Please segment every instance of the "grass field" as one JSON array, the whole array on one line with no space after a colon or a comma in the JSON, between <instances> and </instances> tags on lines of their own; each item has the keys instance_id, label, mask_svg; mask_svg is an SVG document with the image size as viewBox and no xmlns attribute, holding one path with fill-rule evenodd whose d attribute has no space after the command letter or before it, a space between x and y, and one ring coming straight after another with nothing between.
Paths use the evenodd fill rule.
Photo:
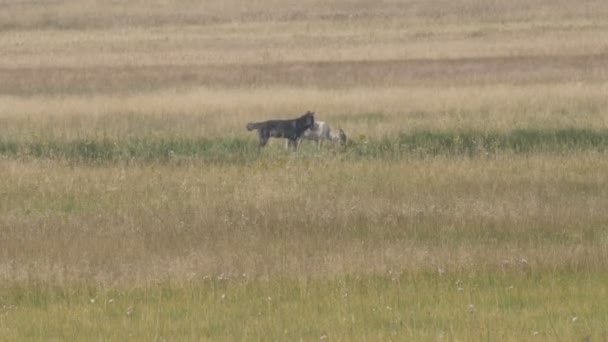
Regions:
<instances>
[{"instance_id":1,"label":"grass field","mask_svg":"<svg viewBox=\"0 0 608 342\"><path fill-rule=\"evenodd\" d=\"M0 334L2 340L276 340L603 341L608 339L608 19L608 4L603 1L535 0L329 1L137 1L6 1L0 4ZM296 153L285 151L284 141L272 141L265 150L258 150L255 134L244 129L247 122L294 117L308 110L315 110L317 118L347 131L348 145L318 148L306 141Z\"/></svg>"}]
</instances>

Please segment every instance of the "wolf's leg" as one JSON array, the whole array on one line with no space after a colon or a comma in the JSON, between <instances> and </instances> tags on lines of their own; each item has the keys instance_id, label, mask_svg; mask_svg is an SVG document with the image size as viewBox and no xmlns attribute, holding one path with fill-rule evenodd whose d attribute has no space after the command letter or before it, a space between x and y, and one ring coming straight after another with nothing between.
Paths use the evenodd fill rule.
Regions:
<instances>
[{"instance_id":1,"label":"wolf's leg","mask_svg":"<svg viewBox=\"0 0 608 342\"><path fill-rule=\"evenodd\" d=\"M264 147L267 143L269 138L269 135L267 131L263 129L261 129L258 131L259 141L259 145L260 147Z\"/></svg>"},{"instance_id":2,"label":"wolf's leg","mask_svg":"<svg viewBox=\"0 0 608 342\"><path fill-rule=\"evenodd\" d=\"M288 139L288 149L289 147L289 146L293 146L294 151L296 151L298 146L297 147L298 143L298 140L296 139L290 139L292 138Z\"/></svg>"}]
</instances>

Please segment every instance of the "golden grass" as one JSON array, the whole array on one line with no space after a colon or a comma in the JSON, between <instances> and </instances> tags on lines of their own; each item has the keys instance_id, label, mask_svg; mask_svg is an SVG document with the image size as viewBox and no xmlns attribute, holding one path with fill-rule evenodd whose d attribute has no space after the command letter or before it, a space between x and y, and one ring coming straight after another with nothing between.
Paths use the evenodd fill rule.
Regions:
<instances>
[{"instance_id":1,"label":"golden grass","mask_svg":"<svg viewBox=\"0 0 608 342\"><path fill-rule=\"evenodd\" d=\"M160 29L132 28L113 28L78 31L52 29L2 32L0 46L4 52L0 59L0 66L10 69L19 68L51 68L117 66L195 66L206 65L278 63L309 61L326 61L330 62L413 59L439 60L472 57L521 56L537 55L546 56L597 54L606 53L606 43L602 33L607 29L602 21L581 19L540 22L466 23L439 25L435 23L411 24L403 19L396 17L388 20L361 20L347 23L331 21L253 22L222 24L206 26L178 25Z\"/></svg>"},{"instance_id":2,"label":"golden grass","mask_svg":"<svg viewBox=\"0 0 608 342\"><path fill-rule=\"evenodd\" d=\"M377 137L418 130L474 130L503 132L520 128L536 128L543 129L573 128L608 129L608 100L605 95L608 90L607 85L560 84L519 86L499 85L491 87L472 86L455 88L431 87L387 88L353 88L345 90L323 90L286 87L276 88L215 90L205 88L182 91L166 91L128 95L44 96L20 97L8 96L0 97L0 118L5 124L0 127L4 139L28 140L33 137L48 136L63 139L106 137L114 139L130 137L254 137L243 128L247 122L278 118L289 118L309 109L316 111L318 120L326 120L335 127L342 126L353 139L362 134Z\"/></svg>"},{"instance_id":3,"label":"golden grass","mask_svg":"<svg viewBox=\"0 0 608 342\"><path fill-rule=\"evenodd\" d=\"M607 216L608 166L605 154L582 147L514 154L514 149L470 156L399 154L399 158L345 158L329 149L288 154L271 147L248 162L213 164L189 157L142 160L122 159L95 163L62 157L48 159L6 152L0 159L0 334L8 339L275 340L361 339L452 340L600 339L606 336L605 285L608 254ZM518 129L556 130L576 128L601 132L608 128L607 2L601 1L540 0L536 1L439 0L306 2L302 1L211 2L62 0L50 2L7 2L0 7L0 142L24 146L92 140L105 142L216 139L256 139L243 128L248 121L292 117L309 109L335 127L340 126L359 144L415 131L505 133Z\"/></svg>"},{"instance_id":4,"label":"golden grass","mask_svg":"<svg viewBox=\"0 0 608 342\"><path fill-rule=\"evenodd\" d=\"M605 213L607 164L603 155L590 153L574 156L506 156L488 160L478 159L438 158L397 162L374 161L350 162L324 160L304 163L298 159L263 161L247 166L176 165L94 167L58 164L54 162L3 162L2 211L2 278L6 281L33 279L67 282L91 278L104 283L143 284L156 280L181 279L191 272L210 275L247 273L254 277L272 278L278 276L301 277L358 273L383 273L390 269L411 272L434 270L440 267L450 272L483 270L500 272L525 266L536 272L568 269L593 271L605 269L606 239L603 224L608 218Z\"/></svg>"},{"instance_id":5,"label":"golden grass","mask_svg":"<svg viewBox=\"0 0 608 342\"><path fill-rule=\"evenodd\" d=\"M312 5L298 2L274 3L261 2L242 7L235 3L207 4L162 2L147 6L126 3L110 6L102 2L59 1L45 6L8 4L5 12L7 27L0 34L0 82L0 92L17 95L80 93L114 93L152 91L169 88L290 86L334 88L445 85L456 87L464 85L503 83L602 82L606 80L606 56L605 25L602 14L608 11L601 2L590 1L580 6L564 1L523 6L518 2L488 4L482 1L461 1L454 4L442 1L411 1L390 3L383 7L364 1Z\"/></svg>"}]
</instances>

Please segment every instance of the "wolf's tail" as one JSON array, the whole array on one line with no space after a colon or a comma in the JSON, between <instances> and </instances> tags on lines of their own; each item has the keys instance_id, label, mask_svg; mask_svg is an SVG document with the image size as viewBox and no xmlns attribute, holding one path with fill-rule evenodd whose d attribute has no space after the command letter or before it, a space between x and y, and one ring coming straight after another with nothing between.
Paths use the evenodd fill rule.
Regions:
<instances>
[{"instance_id":1,"label":"wolf's tail","mask_svg":"<svg viewBox=\"0 0 608 342\"><path fill-rule=\"evenodd\" d=\"M257 123L251 122L247 124L246 127L248 131L255 130L253 129L258 129L260 127L260 123Z\"/></svg>"}]
</instances>

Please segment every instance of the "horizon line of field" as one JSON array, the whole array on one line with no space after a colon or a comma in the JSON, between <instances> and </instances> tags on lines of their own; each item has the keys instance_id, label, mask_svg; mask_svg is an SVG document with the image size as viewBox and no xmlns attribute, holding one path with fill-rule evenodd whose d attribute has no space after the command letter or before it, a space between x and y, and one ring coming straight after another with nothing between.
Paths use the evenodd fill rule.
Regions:
<instances>
[{"instance_id":1,"label":"horizon line of field","mask_svg":"<svg viewBox=\"0 0 608 342\"><path fill-rule=\"evenodd\" d=\"M408 157L422 157L443 155L472 157L490 154L509 153L570 152L591 151L604 152L608 150L608 129L599 130L576 128L562 129L518 129L507 132L459 131L435 131L425 130L374 138L362 135L352 138L343 147L328 142L319 152L331 151L340 155L347 159L396 159ZM144 137L135 137L123 139L102 138L82 138L64 140L51 137L34 140L14 140L0 139L0 156L11 158L22 158L59 159L88 162L107 162L124 160L165 161L176 159L198 159L208 162L227 163L252 162L265 155L254 138L227 137L223 138L183 137L162 138ZM304 142L303 149L306 156L316 155L314 145Z\"/></svg>"}]
</instances>

